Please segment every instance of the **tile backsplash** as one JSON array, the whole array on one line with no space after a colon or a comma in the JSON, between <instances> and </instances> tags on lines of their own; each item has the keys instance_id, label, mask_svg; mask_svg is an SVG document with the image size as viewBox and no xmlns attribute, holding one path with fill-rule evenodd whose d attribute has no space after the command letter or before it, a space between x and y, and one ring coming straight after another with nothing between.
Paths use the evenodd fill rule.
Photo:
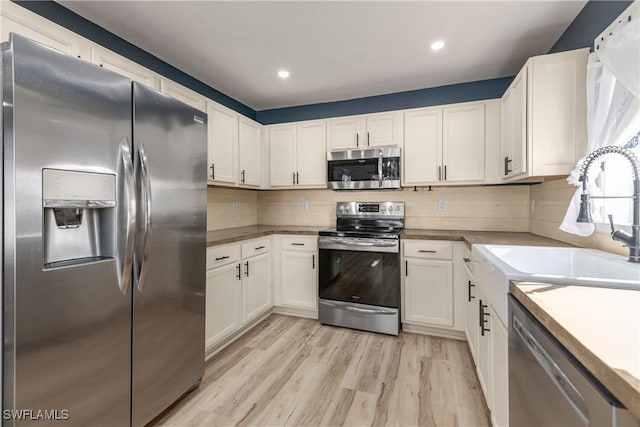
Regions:
<instances>
[{"instance_id":1,"label":"tile backsplash","mask_svg":"<svg viewBox=\"0 0 640 427\"><path fill-rule=\"evenodd\" d=\"M528 205L529 201L529 186L503 186L501 187L433 187L433 192L424 187L414 191L412 187L399 191L361 191L337 192L329 190L309 190L263 191L258 193L258 223L268 225L335 226L335 207L337 201L394 201L405 202L406 226L420 228L507 231L528 231L529 225ZM446 209L442 211L437 210L440 199L446 202Z\"/></svg>"},{"instance_id":2,"label":"tile backsplash","mask_svg":"<svg viewBox=\"0 0 640 427\"><path fill-rule=\"evenodd\" d=\"M561 231L559 227L563 219L570 200L577 188L568 184L565 179L561 179L530 186L530 199L535 201L535 208L530 217L529 232L562 241L582 247L593 248L607 251L624 255L628 255L628 250L619 242L614 241L608 233L595 233L588 237L582 237Z\"/></svg>"},{"instance_id":3,"label":"tile backsplash","mask_svg":"<svg viewBox=\"0 0 640 427\"><path fill-rule=\"evenodd\" d=\"M211 231L220 229L247 226L257 224L258 218L258 191L218 187L208 187L207 196L208 196L207 211L207 230Z\"/></svg>"}]
</instances>

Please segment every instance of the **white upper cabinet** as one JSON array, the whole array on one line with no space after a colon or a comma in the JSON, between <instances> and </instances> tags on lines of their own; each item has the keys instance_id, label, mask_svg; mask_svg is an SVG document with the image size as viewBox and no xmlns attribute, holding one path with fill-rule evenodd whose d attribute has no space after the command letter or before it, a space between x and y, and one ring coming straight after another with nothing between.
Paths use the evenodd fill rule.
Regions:
<instances>
[{"instance_id":1,"label":"white upper cabinet","mask_svg":"<svg viewBox=\"0 0 640 427\"><path fill-rule=\"evenodd\" d=\"M269 127L270 159L270 186L294 186L296 182L297 154L297 124L288 124L286 125L277 125Z\"/></svg>"},{"instance_id":2,"label":"white upper cabinet","mask_svg":"<svg viewBox=\"0 0 640 427\"><path fill-rule=\"evenodd\" d=\"M404 156L402 165L405 185L419 185L429 182L437 182L442 154L442 108L427 108L426 109L412 110L406 112L404 116L405 126Z\"/></svg>"},{"instance_id":3,"label":"white upper cabinet","mask_svg":"<svg viewBox=\"0 0 640 427\"><path fill-rule=\"evenodd\" d=\"M450 107L434 107L405 111L404 118L403 185L452 185L484 183L486 164L486 134L488 127L486 121L486 102L477 102L454 105ZM494 113L493 118L498 119Z\"/></svg>"},{"instance_id":4,"label":"white upper cabinet","mask_svg":"<svg viewBox=\"0 0 640 427\"><path fill-rule=\"evenodd\" d=\"M213 102L207 102L208 130L208 181L212 183L235 184L237 179L237 174L238 120L238 115L231 110Z\"/></svg>"},{"instance_id":5,"label":"white upper cabinet","mask_svg":"<svg viewBox=\"0 0 640 427\"><path fill-rule=\"evenodd\" d=\"M297 141L298 145L297 150L297 169L296 184L303 186L326 186L327 179L326 140L326 122L322 121L303 122L298 125Z\"/></svg>"},{"instance_id":6,"label":"white upper cabinet","mask_svg":"<svg viewBox=\"0 0 640 427\"><path fill-rule=\"evenodd\" d=\"M326 121L310 121L283 125L275 125L268 128L270 148L270 185L276 187L295 187L299 186L312 187L326 187Z\"/></svg>"},{"instance_id":7,"label":"white upper cabinet","mask_svg":"<svg viewBox=\"0 0 640 427\"><path fill-rule=\"evenodd\" d=\"M201 111L205 111L206 107L206 98L198 93L179 84L165 78L160 78L160 91L176 99Z\"/></svg>"},{"instance_id":8,"label":"white upper cabinet","mask_svg":"<svg viewBox=\"0 0 640 427\"><path fill-rule=\"evenodd\" d=\"M8 1L0 1L0 33L1 41L8 41L10 33L15 33L26 37L71 56L75 56L82 59L89 60L89 47L91 42L76 34L18 5Z\"/></svg>"},{"instance_id":9,"label":"white upper cabinet","mask_svg":"<svg viewBox=\"0 0 640 427\"><path fill-rule=\"evenodd\" d=\"M446 183L471 182L482 182L485 177L485 104L470 104L458 107L449 107L443 109L443 147L442 151L443 173L442 178Z\"/></svg>"},{"instance_id":10,"label":"white upper cabinet","mask_svg":"<svg viewBox=\"0 0 640 427\"><path fill-rule=\"evenodd\" d=\"M331 150L358 149L365 149L369 147L388 146L402 146L403 134L403 113L400 111L389 112L338 118L329 120L329 146Z\"/></svg>"},{"instance_id":11,"label":"white upper cabinet","mask_svg":"<svg viewBox=\"0 0 640 427\"><path fill-rule=\"evenodd\" d=\"M261 185L261 174L262 170L261 165L261 158L262 154L261 145L261 132L262 126L258 123L243 116L239 116L239 140L238 144L239 158L238 168L239 172L238 182L242 185L257 187Z\"/></svg>"},{"instance_id":12,"label":"white upper cabinet","mask_svg":"<svg viewBox=\"0 0 640 427\"><path fill-rule=\"evenodd\" d=\"M91 53L91 62L99 66L112 71L156 90L159 90L159 78L155 73L148 69L107 49L105 49L97 45L92 45L90 49Z\"/></svg>"},{"instance_id":13,"label":"white upper cabinet","mask_svg":"<svg viewBox=\"0 0 640 427\"><path fill-rule=\"evenodd\" d=\"M569 174L580 157L586 154L586 67L589 49L580 49L530 58L504 95L502 104L503 112L503 178L509 181L535 177L563 176Z\"/></svg>"},{"instance_id":14,"label":"white upper cabinet","mask_svg":"<svg viewBox=\"0 0 640 427\"><path fill-rule=\"evenodd\" d=\"M393 111L389 112L365 115L364 120L365 139L363 147L396 146L402 146L403 136L403 124L402 122L403 116L402 112Z\"/></svg>"},{"instance_id":15,"label":"white upper cabinet","mask_svg":"<svg viewBox=\"0 0 640 427\"><path fill-rule=\"evenodd\" d=\"M331 150L354 149L361 147L362 142L360 132L361 134L361 118L358 116L354 117L347 117L329 120L329 134L330 148Z\"/></svg>"}]
</instances>

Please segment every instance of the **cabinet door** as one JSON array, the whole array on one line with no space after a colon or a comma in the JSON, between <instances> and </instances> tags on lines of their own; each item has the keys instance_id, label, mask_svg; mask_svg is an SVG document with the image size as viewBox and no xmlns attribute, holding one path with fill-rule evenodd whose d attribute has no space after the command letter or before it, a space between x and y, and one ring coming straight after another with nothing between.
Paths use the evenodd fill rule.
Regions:
<instances>
[{"instance_id":1,"label":"cabinet door","mask_svg":"<svg viewBox=\"0 0 640 427\"><path fill-rule=\"evenodd\" d=\"M270 152L270 186L291 186L295 185L295 174L297 166L297 124L289 124L287 125L278 125L269 128Z\"/></svg>"},{"instance_id":2,"label":"cabinet door","mask_svg":"<svg viewBox=\"0 0 640 427\"><path fill-rule=\"evenodd\" d=\"M150 70L136 63L113 52L96 45L91 46L91 62L102 67L124 76L132 80L147 86L156 90L159 88L159 80L156 74Z\"/></svg>"},{"instance_id":3,"label":"cabinet door","mask_svg":"<svg viewBox=\"0 0 640 427\"><path fill-rule=\"evenodd\" d=\"M362 146L365 147L392 146L402 145L403 134L402 121L403 114L400 112L392 112L388 113L372 114L364 117L365 125L365 129L364 140Z\"/></svg>"},{"instance_id":4,"label":"cabinet door","mask_svg":"<svg viewBox=\"0 0 640 427\"><path fill-rule=\"evenodd\" d=\"M242 318L241 314L242 304L241 306L242 284L239 278L240 264L231 264L226 266L207 271L206 278L206 306L205 329L205 348L210 347L240 327Z\"/></svg>"},{"instance_id":5,"label":"cabinet door","mask_svg":"<svg viewBox=\"0 0 640 427\"><path fill-rule=\"evenodd\" d=\"M531 99L528 105L531 107L529 135L533 158L531 164L533 170L529 171L532 175L561 175L570 173L576 162L586 152L586 77L588 49L570 51L533 57L529 74Z\"/></svg>"},{"instance_id":6,"label":"cabinet door","mask_svg":"<svg viewBox=\"0 0 640 427\"><path fill-rule=\"evenodd\" d=\"M478 344L479 320L478 304L476 296L476 288L471 278L467 276L465 299L464 303L465 309L465 332L472 356L478 364L477 348Z\"/></svg>"},{"instance_id":7,"label":"cabinet door","mask_svg":"<svg viewBox=\"0 0 640 427\"><path fill-rule=\"evenodd\" d=\"M322 121L320 122L309 122L298 125L297 144L297 184L309 186L319 186L326 187L327 182L326 129L326 122Z\"/></svg>"},{"instance_id":8,"label":"cabinet door","mask_svg":"<svg viewBox=\"0 0 640 427\"><path fill-rule=\"evenodd\" d=\"M512 134L511 138L512 144L512 161L510 164L511 171L508 176L513 176L520 175L527 172L527 90L528 66L522 69L512 84L513 92L512 91L511 117L512 125L511 130Z\"/></svg>"},{"instance_id":9,"label":"cabinet door","mask_svg":"<svg viewBox=\"0 0 640 427\"><path fill-rule=\"evenodd\" d=\"M366 141L361 133L361 117L347 117L345 118L333 119L329 121L329 145L331 150L352 149L362 147L366 147Z\"/></svg>"},{"instance_id":10,"label":"cabinet door","mask_svg":"<svg viewBox=\"0 0 640 427\"><path fill-rule=\"evenodd\" d=\"M201 111L205 111L206 107L206 98L203 96L179 84L161 77L160 82L160 91L176 99Z\"/></svg>"},{"instance_id":11,"label":"cabinet door","mask_svg":"<svg viewBox=\"0 0 640 427\"><path fill-rule=\"evenodd\" d=\"M404 114L405 132L403 161L404 185L418 185L438 182L441 164L442 132L442 108L424 109L408 112Z\"/></svg>"},{"instance_id":12,"label":"cabinet door","mask_svg":"<svg viewBox=\"0 0 640 427\"><path fill-rule=\"evenodd\" d=\"M317 256L315 252L308 252L284 251L281 252L281 270L282 304L288 306L300 308L317 309Z\"/></svg>"},{"instance_id":13,"label":"cabinet door","mask_svg":"<svg viewBox=\"0 0 640 427\"><path fill-rule=\"evenodd\" d=\"M483 390L486 402L490 409L492 409L493 400L492 399L492 361L491 346L492 320L488 307L487 301L482 299L482 294L479 293L476 300L478 305L479 315L479 319L485 320L484 327L485 331L483 335L478 325L478 341L477 362L476 364L479 382ZM485 316L480 316L481 312L487 313Z\"/></svg>"},{"instance_id":14,"label":"cabinet door","mask_svg":"<svg viewBox=\"0 0 640 427\"><path fill-rule=\"evenodd\" d=\"M272 299L271 294L271 253L266 253L243 261L244 273L242 282L243 292L243 322L246 323L256 318L270 308Z\"/></svg>"},{"instance_id":15,"label":"cabinet door","mask_svg":"<svg viewBox=\"0 0 640 427\"><path fill-rule=\"evenodd\" d=\"M10 33L15 33L29 38L71 56L75 56L79 58L89 60L89 46L90 42L78 35L16 4L6 1L0 1L0 41L8 41Z\"/></svg>"},{"instance_id":16,"label":"cabinet door","mask_svg":"<svg viewBox=\"0 0 640 427\"><path fill-rule=\"evenodd\" d=\"M405 265L405 320L409 323L416 323L441 327L453 327L453 266L451 261L438 261L414 259L407 259Z\"/></svg>"},{"instance_id":17,"label":"cabinet door","mask_svg":"<svg viewBox=\"0 0 640 427\"><path fill-rule=\"evenodd\" d=\"M238 143L238 117L236 113L213 102L207 102L208 128L208 180L212 182L236 184L237 149Z\"/></svg>"},{"instance_id":18,"label":"cabinet door","mask_svg":"<svg viewBox=\"0 0 640 427\"><path fill-rule=\"evenodd\" d=\"M239 117L239 174L238 183L249 186L259 186L261 183L261 152L261 126L260 124L242 116Z\"/></svg>"},{"instance_id":19,"label":"cabinet door","mask_svg":"<svg viewBox=\"0 0 640 427\"><path fill-rule=\"evenodd\" d=\"M492 319L490 337L492 361L492 378L491 382L493 403L491 407L492 423L493 427L507 427L509 424L509 404L508 381L508 333L506 328L497 317L492 307L489 307L490 318Z\"/></svg>"},{"instance_id":20,"label":"cabinet door","mask_svg":"<svg viewBox=\"0 0 640 427\"><path fill-rule=\"evenodd\" d=\"M482 182L485 177L485 103L481 103L443 109L443 180L447 182Z\"/></svg>"}]
</instances>

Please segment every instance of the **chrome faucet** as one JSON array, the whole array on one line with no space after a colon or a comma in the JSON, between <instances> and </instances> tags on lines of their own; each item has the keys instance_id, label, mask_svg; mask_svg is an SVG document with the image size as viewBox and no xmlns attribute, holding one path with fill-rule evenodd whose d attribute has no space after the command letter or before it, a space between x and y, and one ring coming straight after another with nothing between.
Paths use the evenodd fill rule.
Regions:
<instances>
[{"instance_id":1,"label":"chrome faucet","mask_svg":"<svg viewBox=\"0 0 640 427\"><path fill-rule=\"evenodd\" d=\"M581 167L579 180L583 183L583 192L581 196L580 208L578 217L576 221L582 223L592 223L591 208L590 198L619 198L621 197L594 196L589 196L587 189L588 172L592 163L598 158L607 154L618 154L624 157L631 163L633 174L633 195L621 198L633 198L633 222L631 226L632 230L631 234L623 230L617 230L615 229L612 215L608 215L611 226L611 235L613 240L623 242L629 249L630 254L628 260L630 262L640 263L640 164L634 153L629 150L619 146L606 146L595 150L587 156Z\"/></svg>"}]
</instances>

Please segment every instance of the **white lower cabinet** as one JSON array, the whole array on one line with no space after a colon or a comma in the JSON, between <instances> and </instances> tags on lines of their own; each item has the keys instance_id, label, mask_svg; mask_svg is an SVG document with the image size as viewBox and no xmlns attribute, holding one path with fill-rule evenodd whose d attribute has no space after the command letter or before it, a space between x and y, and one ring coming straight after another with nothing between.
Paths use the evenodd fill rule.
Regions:
<instances>
[{"instance_id":1,"label":"white lower cabinet","mask_svg":"<svg viewBox=\"0 0 640 427\"><path fill-rule=\"evenodd\" d=\"M243 326L260 317L272 307L272 289L270 239L251 239L245 242L207 248L207 257L205 329L205 349L211 349Z\"/></svg>"},{"instance_id":2,"label":"white lower cabinet","mask_svg":"<svg viewBox=\"0 0 640 427\"><path fill-rule=\"evenodd\" d=\"M490 314L487 301L483 299L482 293L478 291L478 312L479 310L478 342L477 353L475 362L479 381L485 397L485 400L490 410L492 409L493 398L492 377L492 351L491 334L492 323L494 319Z\"/></svg>"},{"instance_id":3,"label":"white lower cabinet","mask_svg":"<svg viewBox=\"0 0 640 427\"><path fill-rule=\"evenodd\" d=\"M310 310L317 310L317 293L318 279L317 266L318 262L317 243L317 237L301 236L282 236L281 241L281 247L279 269L279 281L278 285L280 297L279 305L291 308Z\"/></svg>"},{"instance_id":4,"label":"white lower cabinet","mask_svg":"<svg viewBox=\"0 0 640 427\"><path fill-rule=\"evenodd\" d=\"M209 348L227 336L240 327L242 321L241 310L240 310L242 299L242 284L239 278L240 262L235 263L207 271L206 278L206 310L205 333L205 348Z\"/></svg>"},{"instance_id":5,"label":"white lower cabinet","mask_svg":"<svg viewBox=\"0 0 640 427\"><path fill-rule=\"evenodd\" d=\"M244 275L242 279L243 303L243 321L248 322L258 317L271 307L272 300L271 295L271 253L266 253L246 260L243 265L244 269Z\"/></svg>"},{"instance_id":6,"label":"white lower cabinet","mask_svg":"<svg viewBox=\"0 0 640 427\"><path fill-rule=\"evenodd\" d=\"M478 324L479 316L476 281L473 275L470 257L470 252L468 249L463 252L463 266L465 269L465 279L464 277L466 291L464 300L465 312L464 330L472 356L477 361L478 338L479 334Z\"/></svg>"},{"instance_id":7,"label":"white lower cabinet","mask_svg":"<svg viewBox=\"0 0 640 427\"><path fill-rule=\"evenodd\" d=\"M441 334L457 336L461 337L464 330L464 306L461 302L461 294L464 290L464 274L461 266L457 265L459 257L461 263L462 256L460 254L465 244L455 242L431 240L405 240L403 244L402 275L402 321L406 329L426 328L442 330ZM424 332L439 333L434 330Z\"/></svg>"},{"instance_id":8,"label":"white lower cabinet","mask_svg":"<svg viewBox=\"0 0 640 427\"><path fill-rule=\"evenodd\" d=\"M405 322L409 323L413 322L428 325L449 327L453 325L453 266L451 261L447 261L412 259L405 259L405 299L404 314Z\"/></svg>"}]
</instances>

